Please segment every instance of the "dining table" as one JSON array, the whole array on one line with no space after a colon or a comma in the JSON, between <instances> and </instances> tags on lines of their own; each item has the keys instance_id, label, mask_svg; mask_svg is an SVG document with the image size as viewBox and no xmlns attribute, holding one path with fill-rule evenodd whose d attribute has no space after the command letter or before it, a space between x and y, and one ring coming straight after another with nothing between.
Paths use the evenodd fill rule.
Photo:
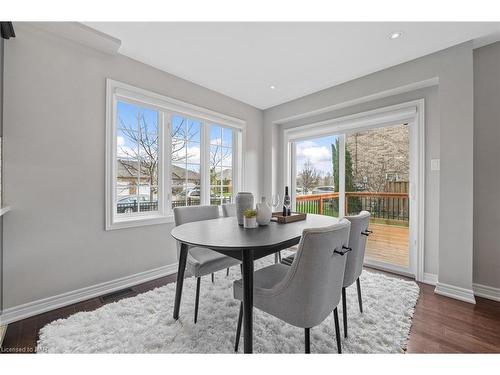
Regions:
<instances>
[{"instance_id":1,"label":"dining table","mask_svg":"<svg viewBox=\"0 0 500 375\"><path fill-rule=\"evenodd\" d=\"M305 220L288 223L279 223L272 221L267 225L254 228L245 228L239 225L236 217L221 217L216 219L195 221L187 223L174 227L171 232L172 237L180 243L180 247L173 317L176 321L179 317L182 291L188 252L190 247L203 247L242 261L243 301L243 321L244 353L253 353L253 283L254 261L293 246L299 243L304 229L325 227L338 223L338 218L308 213Z\"/></svg>"}]
</instances>

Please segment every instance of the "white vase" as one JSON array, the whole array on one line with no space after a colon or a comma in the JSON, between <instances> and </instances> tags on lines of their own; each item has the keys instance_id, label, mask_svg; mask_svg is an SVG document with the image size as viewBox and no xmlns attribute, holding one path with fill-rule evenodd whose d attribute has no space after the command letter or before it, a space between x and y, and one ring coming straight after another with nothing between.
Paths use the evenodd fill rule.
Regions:
<instances>
[{"instance_id":1,"label":"white vase","mask_svg":"<svg viewBox=\"0 0 500 375\"><path fill-rule=\"evenodd\" d=\"M256 205L257 210L257 214L256 219L257 223L262 226L265 226L269 224L272 216L272 210L270 205L266 202L266 198L262 196L261 201L261 202Z\"/></svg>"},{"instance_id":2,"label":"white vase","mask_svg":"<svg viewBox=\"0 0 500 375\"><path fill-rule=\"evenodd\" d=\"M255 216L250 218L248 218L244 216L243 219L243 224L244 228L252 229L257 227L257 223L256 218Z\"/></svg>"}]
</instances>

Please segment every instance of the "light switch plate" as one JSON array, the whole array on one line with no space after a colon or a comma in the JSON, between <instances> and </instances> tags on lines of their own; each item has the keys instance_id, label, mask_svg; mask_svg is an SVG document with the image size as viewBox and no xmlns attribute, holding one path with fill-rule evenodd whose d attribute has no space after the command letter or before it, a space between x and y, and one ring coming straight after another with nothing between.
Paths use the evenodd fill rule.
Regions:
<instances>
[{"instance_id":1,"label":"light switch plate","mask_svg":"<svg viewBox=\"0 0 500 375\"><path fill-rule=\"evenodd\" d=\"M440 169L440 159L432 159L431 162L431 171L439 171Z\"/></svg>"}]
</instances>

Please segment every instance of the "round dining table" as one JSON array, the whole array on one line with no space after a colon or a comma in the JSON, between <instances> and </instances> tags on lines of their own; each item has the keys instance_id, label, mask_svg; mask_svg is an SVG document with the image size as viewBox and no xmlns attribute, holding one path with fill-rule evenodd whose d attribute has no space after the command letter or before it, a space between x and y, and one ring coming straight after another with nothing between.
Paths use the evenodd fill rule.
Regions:
<instances>
[{"instance_id":1,"label":"round dining table","mask_svg":"<svg viewBox=\"0 0 500 375\"><path fill-rule=\"evenodd\" d=\"M304 229L329 226L338 223L337 218L313 214L307 214L306 220L283 224L271 221L268 226L261 226L251 229L246 229L238 225L236 217L223 217L216 219L195 221L177 226L171 230L171 235L181 244L180 248L173 318L177 320L179 315L185 269L189 247L197 246L207 248L242 261L243 297L243 319L244 353L252 353L253 349L253 283L254 261L261 258L288 248L299 243Z\"/></svg>"}]
</instances>

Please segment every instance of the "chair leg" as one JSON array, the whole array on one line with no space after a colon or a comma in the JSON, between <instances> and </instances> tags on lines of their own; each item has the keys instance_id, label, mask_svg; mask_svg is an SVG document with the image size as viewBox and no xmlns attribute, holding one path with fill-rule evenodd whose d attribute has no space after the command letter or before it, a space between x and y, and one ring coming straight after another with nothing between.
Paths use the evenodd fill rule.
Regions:
<instances>
[{"instance_id":1,"label":"chair leg","mask_svg":"<svg viewBox=\"0 0 500 375\"><path fill-rule=\"evenodd\" d=\"M237 330L236 334L234 351L237 352L238 352L238 348L240 337L242 324L243 312L243 303L241 302L240 304L239 315L238 319Z\"/></svg>"},{"instance_id":2,"label":"chair leg","mask_svg":"<svg viewBox=\"0 0 500 375\"><path fill-rule=\"evenodd\" d=\"M305 354L310 354L310 328L305 328Z\"/></svg>"},{"instance_id":3,"label":"chair leg","mask_svg":"<svg viewBox=\"0 0 500 375\"><path fill-rule=\"evenodd\" d=\"M361 290L360 281L359 277L356 281L357 284L357 288L358 300L360 312L363 313L362 301Z\"/></svg>"},{"instance_id":4,"label":"chair leg","mask_svg":"<svg viewBox=\"0 0 500 375\"><path fill-rule=\"evenodd\" d=\"M278 254L278 259L281 264L282 259L281 255L281 251L279 251Z\"/></svg>"},{"instance_id":5,"label":"chair leg","mask_svg":"<svg viewBox=\"0 0 500 375\"><path fill-rule=\"evenodd\" d=\"M334 317L335 329L336 337L338 352L340 354L342 353L341 344L340 332L338 315L337 306L334 310Z\"/></svg>"},{"instance_id":6,"label":"chair leg","mask_svg":"<svg viewBox=\"0 0 500 375\"><path fill-rule=\"evenodd\" d=\"M214 282L214 273L211 274L211 280L213 284Z\"/></svg>"},{"instance_id":7,"label":"chair leg","mask_svg":"<svg viewBox=\"0 0 500 375\"><path fill-rule=\"evenodd\" d=\"M197 280L196 292L195 301L195 305L194 320L195 325L197 322L198 313L199 299L200 287L201 277L198 277Z\"/></svg>"},{"instance_id":8,"label":"chair leg","mask_svg":"<svg viewBox=\"0 0 500 375\"><path fill-rule=\"evenodd\" d=\"M343 316L344 336L346 339L348 336L347 317L347 313L346 294L346 289L344 286L342 289L342 298Z\"/></svg>"},{"instance_id":9,"label":"chair leg","mask_svg":"<svg viewBox=\"0 0 500 375\"><path fill-rule=\"evenodd\" d=\"M229 276L229 266L227 269L226 276Z\"/></svg>"}]
</instances>

